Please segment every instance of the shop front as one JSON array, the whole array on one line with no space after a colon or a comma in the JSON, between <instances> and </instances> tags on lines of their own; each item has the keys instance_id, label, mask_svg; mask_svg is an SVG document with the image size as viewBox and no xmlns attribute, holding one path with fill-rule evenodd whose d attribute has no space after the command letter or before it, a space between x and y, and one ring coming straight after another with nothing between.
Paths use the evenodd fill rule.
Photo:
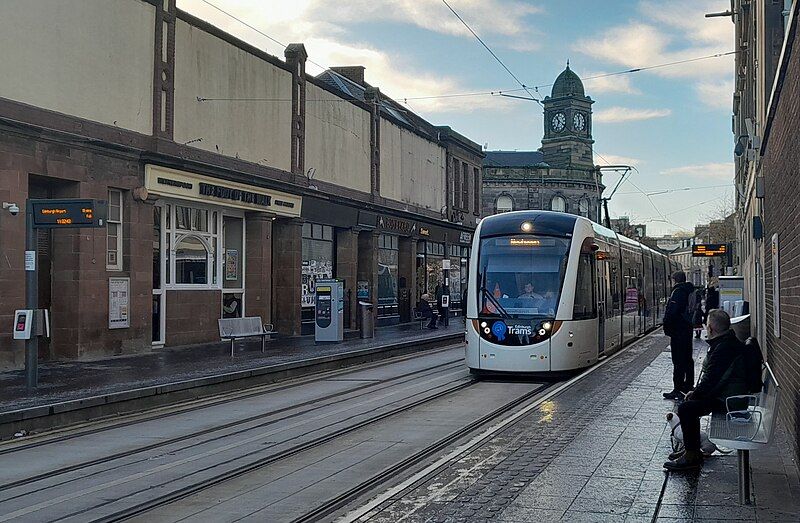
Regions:
<instances>
[{"instance_id":1,"label":"shop front","mask_svg":"<svg viewBox=\"0 0 800 523\"><path fill-rule=\"evenodd\" d=\"M265 323L271 321L271 266L270 243L272 222L277 219L298 218L301 211L302 197L258 187L148 164L145 169L145 185L149 201L154 200L152 245L153 275L152 341L154 345L175 345L206 342L218 339L217 319L260 315Z\"/></svg>"}]
</instances>

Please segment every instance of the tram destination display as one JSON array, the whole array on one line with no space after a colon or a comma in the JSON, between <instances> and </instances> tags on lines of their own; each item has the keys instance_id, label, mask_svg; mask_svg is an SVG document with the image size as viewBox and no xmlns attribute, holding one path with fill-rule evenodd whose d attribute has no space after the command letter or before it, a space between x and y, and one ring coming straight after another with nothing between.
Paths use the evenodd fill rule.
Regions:
<instances>
[{"instance_id":1,"label":"tram destination display","mask_svg":"<svg viewBox=\"0 0 800 523\"><path fill-rule=\"evenodd\" d=\"M29 200L32 210L34 228L66 228L89 227L104 227L107 215L107 204L106 200L82 199L39 199L37 200Z\"/></svg>"}]
</instances>

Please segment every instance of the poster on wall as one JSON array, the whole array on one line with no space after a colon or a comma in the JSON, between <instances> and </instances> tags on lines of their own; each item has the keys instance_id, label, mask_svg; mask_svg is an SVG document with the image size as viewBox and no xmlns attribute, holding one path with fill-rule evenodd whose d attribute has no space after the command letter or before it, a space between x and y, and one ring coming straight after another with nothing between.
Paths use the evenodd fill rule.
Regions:
<instances>
[{"instance_id":1,"label":"poster on wall","mask_svg":"<svg viewBox=\"0 0 800 523\"><path fill-rule=\"evenodd\" d=\"M331 261L327 260L304 260L302 263L301 285L302 289L301 303L303 307L315 307L315 293L316 283L318 280L333 279L333 266Z\"/></svg>"},{"instance_id":2,"label":"poster on wall","mask_svg":"<svg viewBox=\"0 0 800 523\"><path fill-rule=\"evenodd\" d=\"M130 326L129 321L129 290L130 278L124 277L113 277L109 279L109 329L127 328Z\"/></svg>"},{"instance_id":3,"label":"poster on wall","mask_svg":"<svg viewBox=\"0 0 800 523\"><path fill-rule=\"evenodd\" d=\"M239 252L235 249L226 249L225 254L225 277L226 281L236 281L238 278Z\"/></svg>"},{"instance_id":4,"label":"poster on wall","mask_svg":"<svg viewBox=\"0 0 800 523\"><path fill-rule=\"evenodd\" d=\"M780 315L780 275L779 252L779 248L778 233L773 234L771 243L773 288L773 298L772 302L773 310L773 333L776 338L780 338L781 334Z\"/></svg>"}]
</instances>

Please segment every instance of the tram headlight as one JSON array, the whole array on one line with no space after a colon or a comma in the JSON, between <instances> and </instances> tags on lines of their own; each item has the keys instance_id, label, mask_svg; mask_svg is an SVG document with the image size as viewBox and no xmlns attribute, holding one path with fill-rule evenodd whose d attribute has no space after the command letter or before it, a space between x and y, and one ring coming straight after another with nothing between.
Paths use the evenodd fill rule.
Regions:
<instances>
[{"instance_id":1,"label":"tram headlight","mask_svg":"<svg viewBox=\"0 0 800 523\"><path fill-rule=\"evenodd\" d=\"M533 225L531 222L527 221L522 223L520 227L523 232L528 233L532 231L533 229Z\"/></svg>"},{"instance_id":2,"label":"tram headlight","mask_svg":"<svg viewBox=\"0 0 800 523\"><path fill-rule=\"evenodd\" d=\"M543 328L539 330L539 335L541 336L545 336L547 333L547 331Z\"/></svg>"},{"instance_id":3,"label":"tram headlight","mask_svg":"<svg viewBox=\"0 0 800 523\"><path fill-rule=\"evenodd\" d=\"M552 327L552 323L548 321L547 321L542 324L542 329L549 331Z\"/></svg>"}]
</instances>

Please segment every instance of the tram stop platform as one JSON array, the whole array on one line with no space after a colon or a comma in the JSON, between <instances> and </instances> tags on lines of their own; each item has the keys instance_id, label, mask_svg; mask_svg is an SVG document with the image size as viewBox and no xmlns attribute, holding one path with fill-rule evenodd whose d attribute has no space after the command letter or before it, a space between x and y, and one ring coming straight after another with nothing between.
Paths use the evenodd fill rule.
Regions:
<instances>
[{"instance_id":1,"label":"tram stop platform","mask_svg":"<svg viewBox=\"0 0 800 523\"><path fill-rule=\"evenodd\" d=\"M89 360L40 362L38 389L32 393L27 392L24 369L0 371L0 439L5 438L18 422L49 418L33 428L42 429L100 416L168 404L175 401L257 385L379 359L464 342L464 323L462 318L451 318L448 327L440 326L437 330L421 329L419 322L376 328L374 337L365 339L349 336L339 343L316 343L313 336L279 337L267 342L265 352L261 353L261 342L258 338L237 340L232 358L228 341L191 346L159 349L146 353ZM136 404L115 410L114 405L131 402Z\"/></svg>"},{"instance_id":2,"label":"tram stop platform","mask_svg":"<svg viewBox=\"0 0 800 523\"><path fill-rule=\"evenodd\" d=\"M613 357L586 376L570 384L515 421L480 442L475 447L403 489L399 487L389 499L378 498L352 515L352 521L388 523L393 521L468 522L489 521L509 523L564 521L575 522L641 522L744 521L777 522L800 521L800 482L792 448L784 430L779 425L772 443L762 450L750 453L753 487L751 506L739 504L736 452L712 455L698 471L667 473L662 469L672 446L664 414L676 408L675 402L662 399L662 391L671 390L672 367L667 338L655 333ZM698 371L707 348L705 341L695 340L695 359Z\"/></svg>"}]
</instances>

